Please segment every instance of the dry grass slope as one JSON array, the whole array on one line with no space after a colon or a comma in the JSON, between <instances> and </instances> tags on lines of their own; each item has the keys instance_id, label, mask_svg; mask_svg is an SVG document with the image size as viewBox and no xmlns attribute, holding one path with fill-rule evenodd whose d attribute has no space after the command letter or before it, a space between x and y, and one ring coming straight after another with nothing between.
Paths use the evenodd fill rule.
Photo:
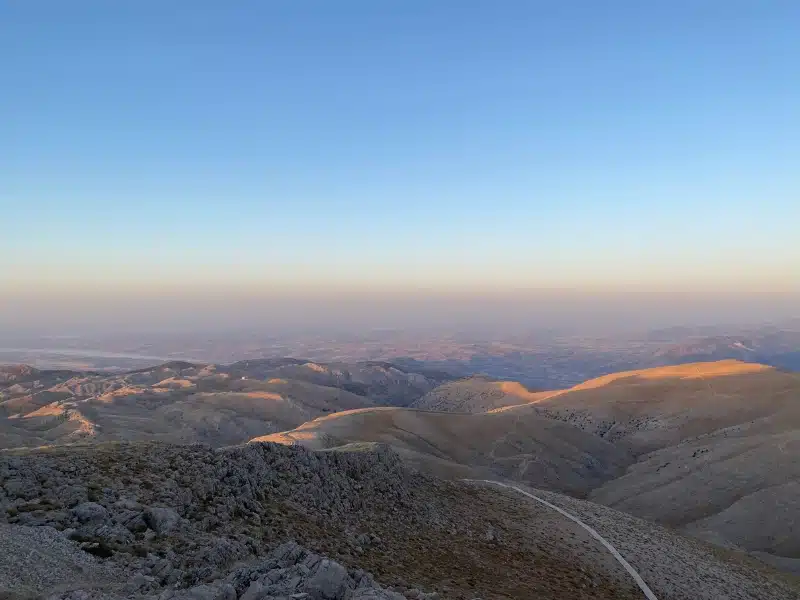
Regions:
<instances>
[{"instance_id":1,"label":"dry grass slope","mask_svg":"<svg viewBox=\"0 0 800 600\"><path fill-rule=\"evenodd\" d=\"M593 500L682 530L722 545L747 549L788 570L800 570L800 461L800 375L768 367L729 360L613 374L552 395L536 404L537 410L630 448L640 456L625 475L608 482L591 493ZM505 410L511 413L530 410L519 406Z\"/></svg>"},{"instance_id":2,"label":"dry grass slope","mask_svg":"<svg viewBox=\"0 0 800 600\"><path fill-rule=\"evenodd\" d=\"M270 441L287 444L297 443L315 449L328 449L361 442L388 443L415 466L443 477L463 477L485 475L490 472L545 487L582 495L603 482L621 474L632 458L626 451L569 425L529 412L523 415L514 413L493 413L471 414L440 413L398 408L375 408L343 412L316 419L288 432L256 438L252 441Z\"/></svg>"},{"instance_id":3,"label":"dry grass slope","mask_svg":"<svg viewBox=\"0 0 800 600\"><path fill-rule=\"evenodd\" d=\"M412 403L409 407L425 410L452 412L476 413L485 412L504 407L536 402L552 394L554 392L531 392L519 382L505 381L495 381L480 377L473 377L446 383L436 388Z\"/></svg>"}]
</instances>

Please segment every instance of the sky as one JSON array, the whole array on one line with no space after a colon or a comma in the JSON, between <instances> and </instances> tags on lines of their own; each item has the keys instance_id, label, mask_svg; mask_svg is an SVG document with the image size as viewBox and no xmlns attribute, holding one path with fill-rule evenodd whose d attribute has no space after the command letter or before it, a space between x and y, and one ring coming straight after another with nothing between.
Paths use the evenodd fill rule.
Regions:
<instances>
[{"instance_id":1,"label":"sky","mask_svg":"<svg viewBox=\"0 0 800 600\"><path fill-rule=\"evenodd\" d=\"M119 325L134 311L143 324L156 314L165 323L183 311L202 319L245 302L244 320L279 304L287 315L299 298L318 310L336 297L343 315L379 297L389 315L404 298L437 298L445 313L455 297L519 303L541 289L551 298L582 297L614 303L629 292L657 293L666 311L673 296L790 313L800 297L800 76L800 3L793 0L553 1L393 0L155 1L26 0L0 3L0 326L26 321L90 323L100 312Z\"/></svg>"}]
</instances>

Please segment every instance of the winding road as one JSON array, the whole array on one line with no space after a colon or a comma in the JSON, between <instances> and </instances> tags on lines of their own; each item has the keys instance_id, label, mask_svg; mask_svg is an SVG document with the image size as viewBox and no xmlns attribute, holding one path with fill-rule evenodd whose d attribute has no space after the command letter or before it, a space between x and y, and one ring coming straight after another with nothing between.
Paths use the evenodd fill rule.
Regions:
<instances>
[{"instance_id":1,"label":"winding road","mask_svg":"<svg viewBox=\"0 0 800 600\"><path fill-rule=\"evenodd\" d=\"M658 598L644 581L637 571L627 562L611 543L606 540L594 529L576 517L557 506L518 487L497 481L489 480L465 479L464 481L479 483L485 483L511 489L546 506L555 511L584 528L590 535L601 543L625 569L629 573L648 600L658 600Z\"/></svg>"}]
</instances>

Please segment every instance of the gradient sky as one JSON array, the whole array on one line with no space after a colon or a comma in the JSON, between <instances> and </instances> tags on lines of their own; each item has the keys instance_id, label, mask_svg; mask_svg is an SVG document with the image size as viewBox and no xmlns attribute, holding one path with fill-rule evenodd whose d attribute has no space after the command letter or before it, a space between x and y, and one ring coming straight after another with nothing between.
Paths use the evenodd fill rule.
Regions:
<instances>
[{"instance_id":1,"label":"gradient sky","mask_svg":"<svg viewBox=\"0 0 800 600\"><path fill-rule=\"evenodd\" d=\"M796 291L800 286L800 6L795 0L552 1L368 0L183 1L30 0L0 3L0 293L39 298L126 289L157 296L168 286L202 291L223 284L240 291L378 288L409 290L667 287L715 292Z\"/></svg>"}]
</instances>

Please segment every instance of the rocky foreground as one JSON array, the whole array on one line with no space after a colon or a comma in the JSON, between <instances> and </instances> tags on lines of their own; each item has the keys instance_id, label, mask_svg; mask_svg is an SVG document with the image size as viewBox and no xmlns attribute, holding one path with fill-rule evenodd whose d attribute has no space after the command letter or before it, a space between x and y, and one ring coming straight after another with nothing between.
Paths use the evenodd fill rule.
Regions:
<instances>
[{"instance_id":1,"label":"rocky foreground","mask_svg":"<svg viewBox=\"0 0 800 600\"><path fill-rule=\"evenodd\" d=\"M281 598L317 600L429 598L637 599L642 594L606 550L560 515L507 493L433 478L408 469L394 452L384 447L362 452L318 452L272 444L255 444L216 450L204 445L180 446L157 443L110 443L0 452L0 539L0 597L81 600L99 598L231 600ZM633 564L659 586L659 599L731 598L797 599L797 587L766 570L714 556L705 547L625 516L625 537L617 541ZM621 515L597 506L591 524L606 534L620 531Z\"/></svg>"},{"instance_id":2,"label":"rocky foreground","mask_svg":"<svg viewBox=\"0 0 800 600\"><path fill-rule=\"evenodd\" d=\"M351 556L380 543L378 535L360 532L353 520L346 517L364 509L363 497L374 503L369 510L379 513L392 507L402 508L412 501L407 473L391 452L319 455L271 445L256 445L219 452L203 446L170 446L155 444L111 444L8 453L0 461L0 508L11 527L4 527L4 540L17 540L18 547L0 548L7 556L39 551L52 543L24 545L32 530L74 541L77 552L69 552L69 545L61 544L62 557L75 572L61 575L84 589L49 596L60 598L109 597L110 593L149 597L206 599L294 597L299 598L402 598L398 593L383 591L367 573L347 569L291 542L276 547L282 540L295 537L311 541L319 548ZM50 584L66 584L51 578L10 573L10 588L21 592L41 592ZM434 515L418 513L417 527L434 522ZM236 563L265 556L246 568L231 569ZM99 559L86 565L87 555ZM115 590L114 581L127 580Z\"/></svg>"},{"instance_id":3,"label":"rocky foreground","mask_svg":"<svg viewBox=\"0 0 800 600\"><path fill-rule=\"evenodd\" d=\"M48 600L76 600L136 598L157 598L161 600L316 600L401 600L408 598L431 600L438 598L438 593L426 594L417 590L409 590L406 595L381 587L370 574L358 569L347 569L339 563L323 557L292 542L283 544L258 561L234 569L224 578L182 589L176 583L163 585L166 581L180 578L180 571L173 570L169 559L150 558L139 572L128 576L125 585L114 582L113 575L126 577L113 563L100 564L88 554L74 548L50 528L20 528L12 526L0 528L9 550L14 550L7 557L13 563L23 563L33 558L38 564L14 564L14 570L5 569L5 581L12 584L2 593L4 598L44 598ZM53 586L49 592L37 594L32 591L31 584L40 587L47 581ZM85 578L70 585L63 582L75 577L75 573L79 573ZM20 586L21 580L29 586Z\"/></svg>"}]
</instances>

